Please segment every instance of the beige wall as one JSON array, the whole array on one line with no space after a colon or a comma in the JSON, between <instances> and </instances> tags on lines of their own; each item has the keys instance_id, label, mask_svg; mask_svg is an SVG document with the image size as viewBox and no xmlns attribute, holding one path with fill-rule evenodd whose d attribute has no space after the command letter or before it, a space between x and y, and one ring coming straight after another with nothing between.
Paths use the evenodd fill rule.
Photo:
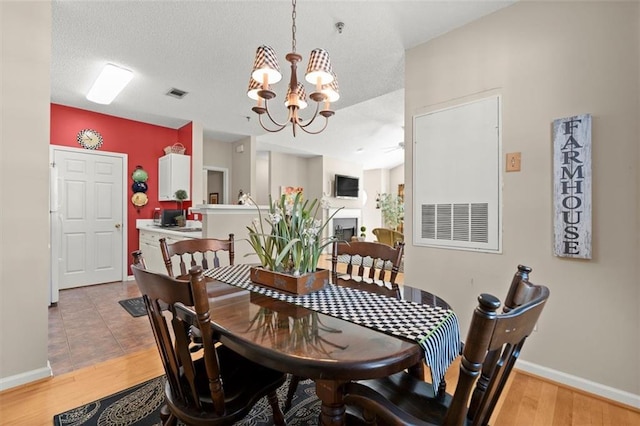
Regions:
<instances>
[{"instance_id":1,"label":"beige wall","mask_svg":"<svg viewBox=\"0 0 640 426\"><path fill-rule=\"evenodd\" d=\"M393 168L389 170L389 192L396 195L398 194L398 185L405 183L405 171L404 164L402 164Z\"/></svg>"},{"instance_id":2,"label":"beige wall","mask_svg":"<svg viewBox=\"0 0 640 426\"><path fill-rule=\"evenodd\" d=\"M377 238L372 234L372 230L383 226L382 218L380 209L376 208L376 199L379 194L388 192L389 184L389 169L371 169L364 171L364 187L367 194L367 202L362 211L362 222L367 227L366 236L366 241L376 241Z\"/></svg>"},{"instance_id":3,"label":"beige wall","mask_svg":"<svg viewBox=\"0 0 640 426\"><path fill-rule=\"evenodd\" d=\"M305 198L315 198L317 197L309 193L309 184L313 177L309 175L308 159L289 154L275 152L271 152L269 165L270 179L270 194L275 199L281 195L281 187L286 186L303 187ZM315 178L320 180L320 177Z\"/></svg>"},{"instance_id":4,"label":"beige wall","mask_svg":"<svg viewBox=\"0 0 640 426\"><path fill-rule=\"evenodd\" d=\"M0 2L0 25L2 77L0 100L1 107L0 146L0 194L3 201L0 208L0 390L51 375L47 358L50 255L49 250L49 176L50 82L51 40L51 7L49 2Z\"/></svg>"},{"instance_id":5,"label":"beige wall","mask_svg":"<svg viewBox=\"0 0 640 426\"><path fill-rule=\"evenodd\" d=\"M232 164L230 168L231 178L230 186L231 190L229 197L229 204L236 204L239 192L241 189L244 193L255 194L255 184L256 180L255 161L256 152L255 147L255 137L248 137L232 144Z\"/></svg>"},{"instance_id":6,"label":"beige wall","mask_svg":"<svg viewBox=\"0 0 640 426\"><path fill-rule=\"evenodd\" d=\"M207 167L207 166L211 167L224 168L231 170L232 166L232 157L233 145L230 143L222 142L210 139L205 139L203 143L203 166Z\"/></svg>"},{"instance_id":7,"label":"beige wall","mask_svg":"<svg viewBox=\"0 0 640 426\"><path fill-rule=\"evenodd\" d=\"M503 254L489 254L411 246L406 247L406 282L431 290L446 299L459 314L464 336L479 293L488 292L503 298L518 263L533 267L532 281L548 284L552 294L535 332L525 346L519 366L602 394L636 398L640 395L639 242L639 91L639 6L637 2L520 2L407 52L405 140L412 140L412 116L465 100L481 97L483 92L496 91L502 95L502 152L522 152L522 172L503 174ZM552 256L552 160L551 125L554 119L590 112L593 118L593 260L574 260ZM407 161L405 197L410 218L413 165ZM409 219L404 234L410 236L414 227ZM413 146L407 143L408 159Z\"/></svg>"}]
</instances>

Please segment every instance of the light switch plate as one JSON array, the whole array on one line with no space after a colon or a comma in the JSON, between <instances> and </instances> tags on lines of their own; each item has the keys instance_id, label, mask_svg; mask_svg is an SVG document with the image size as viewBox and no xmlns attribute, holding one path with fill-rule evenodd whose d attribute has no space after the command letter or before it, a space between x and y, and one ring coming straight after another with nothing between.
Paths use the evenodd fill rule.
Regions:
<instances>
[{"instance_id":1,"label":"light switch plate","mask_svg":"<svg viewBox=\"0 0 640 426\"><path fill-rule=\"evenodd\" d=\"M514 153L510 153L506 154L506 171L509 172L520 171L521 169L521 154L520 152L516 152Z\"/></svg>"}]
</instances>

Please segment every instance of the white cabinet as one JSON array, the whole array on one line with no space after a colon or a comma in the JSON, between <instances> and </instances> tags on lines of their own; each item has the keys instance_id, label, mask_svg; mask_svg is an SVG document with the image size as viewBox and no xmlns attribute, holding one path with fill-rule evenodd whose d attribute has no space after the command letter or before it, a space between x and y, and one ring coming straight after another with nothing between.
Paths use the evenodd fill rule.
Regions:
<instances>
[{"instance_id":1,"label":"white cabinet","mask_svg":"<svg viewBox=\"0 0 640 426\"><path fill-rule=\"evenodd\" d=\"M182 189L186 190L188 195L187 200L190 200L190 177L191 173L190 156L179 154L168 154L159 158L158 165L159 176L158 180L159 196L159 201L170 201L175 200L174 194L177 190Z\"/></svg>"},{"instance_id":2,"label":"white cabinet","mask_svg":"<svg viewBox=\"0 0 640 426\"><path fill-rule=\"evenodd\" d=\"M144 258L147 269L156 272L166 274L166 267L162 255L159 242L160 238L165 238L169 245L181 240L190 239L189 237L182 237L174 235L169 235L165 233L139 229L139 247ZM177 265L174 264L174 275L180 275L179 268L176 270Z\"/></svg>"}]
</instances>

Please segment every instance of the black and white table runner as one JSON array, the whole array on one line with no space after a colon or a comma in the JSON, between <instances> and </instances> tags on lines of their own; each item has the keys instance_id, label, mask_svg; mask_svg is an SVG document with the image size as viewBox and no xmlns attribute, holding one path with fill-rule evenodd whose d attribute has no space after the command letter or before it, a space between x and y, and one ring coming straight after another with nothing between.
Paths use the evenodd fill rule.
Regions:
<instances>
[{"instance_id":1,"label":"black and white table runner","mask_svg":"<svg viewBox=\"0 0 640 426\"><path fill-rule=\"evenodd\" d=\"M257 293L364 326L381 332L415 341L423 348L427 365L430 367L434 392L437 392L440 382L449 366L460 352L460 334L458 321L454 312L437 306L425 305L331 284L321 290L305 295L297 296L284 293L254 284L250 280L250 265L243 264L210 269L204 272L205 276Z\"/></svg>"}]
</instances>

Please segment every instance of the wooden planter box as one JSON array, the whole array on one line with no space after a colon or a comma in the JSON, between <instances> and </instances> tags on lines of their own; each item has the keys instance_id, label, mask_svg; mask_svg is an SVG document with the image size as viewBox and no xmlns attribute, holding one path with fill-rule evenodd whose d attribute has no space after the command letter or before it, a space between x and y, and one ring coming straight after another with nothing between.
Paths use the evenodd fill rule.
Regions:
<instances>
[{"instance_id":1,"label":"wooden planter box","mask_svg":"<svg viewBox=\"0 0 640 426\"><path fill-rule=\"evenodd\" d=\"M302 295L323 289L329 283L330 271L326 269L318 269L314 272L302 275L298 277L289 274L285 274L268 270L261 267L252 267L250 271L250 280L254 283L281 291L297 295Z\"/></svg>"}]
</instances>

